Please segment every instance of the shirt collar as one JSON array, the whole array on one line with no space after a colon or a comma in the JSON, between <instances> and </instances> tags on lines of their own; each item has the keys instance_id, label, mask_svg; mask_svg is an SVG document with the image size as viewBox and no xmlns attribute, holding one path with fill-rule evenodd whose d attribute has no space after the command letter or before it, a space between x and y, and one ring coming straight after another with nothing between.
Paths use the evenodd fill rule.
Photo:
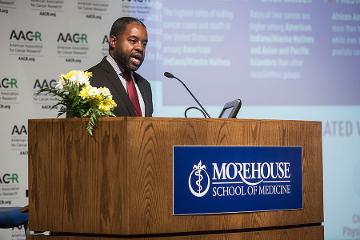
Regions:
<instances>
[{"instance_id":1,"label":"shirt collar","mask_svg":"<svg viewBox=\"0 0 360 240\"><path fill-rule=\"evenodd\" d=\"M115 71L117 75L119 75L123 77L123 72L116 62L112 56L108 54L106 57L107 61L108 61ZM131 78L133 74L132 73L131 71Z\"/></svg>"}]
</instances>

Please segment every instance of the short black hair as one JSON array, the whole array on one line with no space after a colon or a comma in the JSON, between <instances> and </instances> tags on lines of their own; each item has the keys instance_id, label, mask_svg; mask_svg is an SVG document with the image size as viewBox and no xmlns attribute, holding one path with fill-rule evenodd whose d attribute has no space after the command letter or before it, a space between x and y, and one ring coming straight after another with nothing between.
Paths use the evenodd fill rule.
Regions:
<instances>
[{"instance_id":1,"label":"short black hair","mask_svg":"<svg viewBox=\"0 0 360 240\"><path fill-rule=\"evenodd\" d=\"M125 31L127 25L131 23L136 23L143 26L145 29L146 27L142 21L136 18L132 17L120 17L122 18L118 18L113 24L111 28L110 35L110 36L112 35L116 37L117 37L124 31Z\"/></svg>"}]
</instances>

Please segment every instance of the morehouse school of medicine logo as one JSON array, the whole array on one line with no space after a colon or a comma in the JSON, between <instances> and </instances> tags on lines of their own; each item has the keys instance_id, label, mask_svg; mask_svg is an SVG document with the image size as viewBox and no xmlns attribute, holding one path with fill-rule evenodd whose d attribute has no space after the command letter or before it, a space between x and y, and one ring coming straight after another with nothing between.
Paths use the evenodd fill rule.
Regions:
<instances>
[{"instance_id":1,"label":"morehouse school of medicine logo","mask_svg":"<svg viewBox=\"0 0 360 240\"><path fill-rule=\"evenodd\" d=\"M201 159L198 164L193 166L193 170L191 172L189 176L188 185L189 185L189 189L193 195L197 197L201 197L205 195L208 191L210 187L210 179L209 175L206 170L206 166L202 164Z\"/></svg>"},{"instance_id":2,"label":"morehouse school of medicine logo","mask_svg":"<svg viewBox=\"0 0 360 240\"><path fill-rule=\"evenodd\" d=\"M298 147L226 146L174 146L174 192L174 215L193 214L205 214L228 213L271 210L296 209L302 208L302 148Z\"/></svg>"}]
</instances>

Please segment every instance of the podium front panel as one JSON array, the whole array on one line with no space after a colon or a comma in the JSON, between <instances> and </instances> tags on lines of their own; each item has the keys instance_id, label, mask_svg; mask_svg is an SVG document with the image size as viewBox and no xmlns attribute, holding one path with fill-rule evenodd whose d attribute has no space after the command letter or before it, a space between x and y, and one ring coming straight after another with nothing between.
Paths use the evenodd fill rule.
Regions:
<instances>
[{"instance_id":1,"label":"podium front panel","mask_svg":"<svg viewBox=\"0 0 360 240\"><path fill-rule=\"evenodd\" d=\"M86 119L50 119L29 121L29 182L30 230L49 230L54 232L127 235L160 234L242 230L247 229L279 229L316 224L321 225L323 218L321 122L266 120L208 119L151 118L106 118L99 120L94 137L90 137L85 130ZM288 210L226 214L185 216L173 216L173 145L234 146L301 146L303 150L302 157L302 186L303 208L298 210Z\"/></svg>"}]
</instances>

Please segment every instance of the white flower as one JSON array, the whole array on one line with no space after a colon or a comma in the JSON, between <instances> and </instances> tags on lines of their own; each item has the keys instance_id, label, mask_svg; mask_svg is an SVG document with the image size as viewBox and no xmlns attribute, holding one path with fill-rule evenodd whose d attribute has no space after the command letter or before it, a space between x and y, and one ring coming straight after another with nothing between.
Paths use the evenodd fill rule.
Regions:
<instances>
[{"instance_id":1,"label":"white flower","mask_svg":"<svg viewBox=\"0 0 360 240\"><path fill-rule=\"evenodd\" d=\"M101 91L96 87L94 87L90 86L90 88L88 92L89 97L92 97L93 98L100 95L101 93Z\"/></svg>"},{"instance_id":2,"label":"white flower","mask_svg":"<svg viewBox=\"0 0 360 240\"><path fill-rule=\"evenodd\" d=\"M60 76L55 87L57 89L62 90L64 87L65 82L63 78L61 77L63 76Z\"/></svg>"},{"instance_id":3,"label":"white flower","mask_svg":"<svg viewBox=\"0 0 360 240\"><path fill-rule=\"evenodd\" d=\"M83 71L75 70L73 74L72 73L69 79L69 81L74 83L78 85L82 85L83 84L88 85L90 84L89 79L89 78Z\"/></svg>"},{"instance_id":4,"label":"white flower","mask_svg":"<svg viewBox=\"0 0 360 240\"><path fill-rule=\"evenodd\" d=\"M73 70L66 74L61 74L59 78L70 82L72 84L80 85L84 84L86 85L90 85L90 83L89 78L90 78L92 74L88 72L84 72L79 70Z\"/></svg>"},{"instance_id":5,"label":"white flower","mask_svg":"<svg viewBox=\"0 0 360 240\"><path fill-rule=\"evenodd\" d=\"M103 87L99 88L99 89L101 93L104 97L105 98L107 98L111 96L110 90L109 89L105 87Z\"/></svg>"}]
</instances>

